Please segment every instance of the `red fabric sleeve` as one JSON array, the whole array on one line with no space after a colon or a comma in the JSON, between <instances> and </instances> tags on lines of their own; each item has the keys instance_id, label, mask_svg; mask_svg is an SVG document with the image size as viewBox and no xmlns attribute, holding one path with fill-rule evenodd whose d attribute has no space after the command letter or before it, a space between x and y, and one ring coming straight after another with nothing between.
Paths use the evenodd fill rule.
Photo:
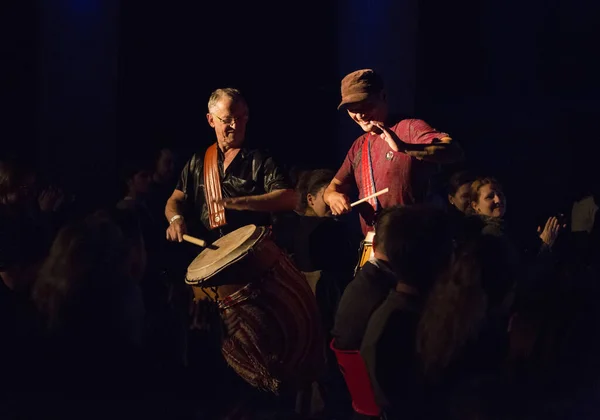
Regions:
<instances>
[{"instance_id":1,"label":"red fabric sleeve","mask_svg":"<svg viewBox=\"0 0 600 420\"><path fill-rule=\"evenodd\" d=\"M416 119L411 119L407 120L403 120L398 124L396 132L401 139L408 143L415 144L431 144L436 139L440 139L446 137L450 137L447 133L438 131L422 120Z\"/></svg>"},{"instance_id":2,"label":"red fabric sleeve","mask_svg":"<svg viewBox=\"0 0 600 420\"><path fill-rule=\"evenodd\" d=\"M358 138L353 144L349 150L340 168L335 175L335 179L339 180L342 184L355 183L354 170L354 162L357 152L362 142L364 135Z\"/></svg>"}]
</instances>

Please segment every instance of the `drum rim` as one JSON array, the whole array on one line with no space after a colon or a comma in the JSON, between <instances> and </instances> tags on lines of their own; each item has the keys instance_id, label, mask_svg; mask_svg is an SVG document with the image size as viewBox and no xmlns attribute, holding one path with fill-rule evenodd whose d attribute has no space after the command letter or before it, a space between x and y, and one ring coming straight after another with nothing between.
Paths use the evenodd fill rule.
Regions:
<instances>
[{"instance_id":1,"label":"drum rim","mask_svg":"<svg viewBox=\"0 0 600 420\"><path fill-rule=\"evenodd\" d=\"M246 228L249 226L255 226L255 231L246 240L238 245L236 249L220 258L219 260L215 261L205 268L212 266L224 260L227 260L227 262L208 275L195 278L190 278L190 267L196 259L205 252L210 252L210 249L203 250L188 266L185 279L186 284L193 286L200 287L210 279L235 263L245 258L252 251L254 246L264 238L267 232L267 228L263 226L249 225L245 225L229 233L232 234L239 230ZM204 287L217 287L220 285L212 285ZM198 271L202 272L202 268ZM233 258L230 257L233 253Z\"/></svg>"}]
</instances>

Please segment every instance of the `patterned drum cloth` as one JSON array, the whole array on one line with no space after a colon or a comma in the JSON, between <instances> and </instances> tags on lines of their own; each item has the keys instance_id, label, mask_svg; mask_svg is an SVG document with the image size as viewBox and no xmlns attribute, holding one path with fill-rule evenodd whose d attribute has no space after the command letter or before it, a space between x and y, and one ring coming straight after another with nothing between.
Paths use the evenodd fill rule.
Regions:
<instances>
[{"instance_id":1,"label":"patterned drum cloth","mask_svg":"<svg viewBox=\"0 0 600 420\"><path fill-rule=\"evenodd\" d=\"M315 297L303 275L282 252L280 259L260 282L251 284L223 301L222 309L231 310L240 318L240 325L234 335L223 341L222 352L227 362L242 378L255 387L273 392L277 394L282 387L302 387L316 379L324 365L325 349ZM226 303L246 293L250 295L248 299L238 303Z\"/></svg>"},{"instance_id":2,"label":"patterned drum cloth","mask_svg":"<svg viewBox=\"0 0 600 420\"><path fill-rule=\"evenodd\" d=\"M254 387L278 394L282 390L304 387L317 379L325 364L325 342L315 296L303 274L295 266L286 254L270 239L267 230L250 225L230 233L214 243L220 247L218 251L204 250L190 266L186 280L193 288L196 299L216 300L222 316L225 311L230 311L240 320L233 335L224 337L221 350L227 363L237 374Z\"/></svg>"}]
</instances>

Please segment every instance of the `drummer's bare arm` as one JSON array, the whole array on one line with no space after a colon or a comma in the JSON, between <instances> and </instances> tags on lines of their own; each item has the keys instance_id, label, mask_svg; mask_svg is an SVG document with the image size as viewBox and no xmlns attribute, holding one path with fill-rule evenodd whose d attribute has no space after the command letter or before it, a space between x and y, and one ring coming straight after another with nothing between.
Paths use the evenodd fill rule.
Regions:
<instances>
[{"instance_id":1,"label":"drummer's bare arm","mask_svg":"<svg viewBox=\"0 0 600 420\"><path fill-rule=\"evenodd\" d=\"M337 215L345 213L351 210L350 201L346 193L349 188L343 182L335 178L334 178L324 192L323 199L328 206L330 207L333 214Z\"/></svg>"},{"instance_id":2,"label":"drummer's bare arm","mask_svg":"<svg viewBox=\"0 0 600 420\"><path fill-rule=\"evenodd\" d=\"M181 191L176 189L167 201L165 208L165 215L169 223L166 233L166 238L171 241L176 241L183 242L183 235L186 231L186 228L184 220L181 214L179 206L184 200L184 193Z\"/></svg>"},{"instance_id":3,"label":"drummer's bare arm","mask_svg":"<svg viewBox=\"0 0 600 420\"><path fill-rule=\"evenodd\" d=\"M440 164L449 164L459 162L464 160L464 154L462 149L458 143L454 141L448 134L436 130L423 120L413 119L407 120L409 125L409 137L407 143L404 143L405 148L404 153L416 158L427 161Z\"/></svg>"},{"instance_id":4,"label":"drummer's bare arm","mask_svg":"<svg viewBox=\"0 0 600 420\"><path fill-rule=\"evenodd\" d=\"M435 163L446 164L459 162L464 160L464 154L461 147L449 137L445 137L440 139L435 139L431 144L409 144L406 150L406 154L416 158Z\"/></svg>"},{"instance_id":5,"label":"drummer's bare arm","mask_svg":"<svg viewBox=\"0 0 600 420\"><path fill-rule=\"evenodd\" d=\"M176 215L181 214L180 211L179 206L184 200L184 193L176 189L171 196L167 201L165 208L165 215L168 221L169 220Z\"/></svg>"},{"instance_id":6,"label":"drummer's bare arm","mask_svg":"<svg viewBox=\"0 0 600 420\"><path fill-rule=\"evenodd\" d=\"M336 192L344 194L348 193L349 188L348 184L345 183L335 178L334 177L324 192L324 196L332 192Z\"/></svg>"},{"instance_id":7,"label":"drummer's bare arm","mask_svg":"<svg viewBox=\"0 0 600 420\"><path fill-rule=\"evenodd\" d=\"M224 206L229 209L268 212L291 211L297 207L298 201L298 195L293 189L279 189L268 193L254 196L247 196L223 199Z\"/></svg>"}]
</instances>

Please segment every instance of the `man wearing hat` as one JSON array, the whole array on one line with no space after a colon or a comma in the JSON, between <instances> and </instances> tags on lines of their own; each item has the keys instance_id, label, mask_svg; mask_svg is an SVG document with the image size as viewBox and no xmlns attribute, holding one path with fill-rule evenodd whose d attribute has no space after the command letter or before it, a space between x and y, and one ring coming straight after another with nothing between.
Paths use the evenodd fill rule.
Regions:
<instances>
[{"instance_id":1,"label":"man wearing hat","mask_svg":"<svg viewBox=\"0 0 600 420\"><path fill-rule=\"evenodd\" d=\"M387 101L382 78L372 69L361 69L346 75L341 82L341 101L337 109L345 109L352 120L356 122L365 133L356 139L347 154L343 164L324 193L324 200L330 207L334 215L342 214L350 211L350 200L346 194L348 186L357 185L360 198L368 197L378 191L389 188L389 192L368 200L368 205L362 205L359 209L363 234L372 231L376 213L379 209L399 205L408 205L423 202L428 191L429 181L437 170L437 165L454 163L463 160L463 152L447 133L437 131L425 122L418 119L405 119L398 121L389 121Z\"/></svg>"}]
</instances>

